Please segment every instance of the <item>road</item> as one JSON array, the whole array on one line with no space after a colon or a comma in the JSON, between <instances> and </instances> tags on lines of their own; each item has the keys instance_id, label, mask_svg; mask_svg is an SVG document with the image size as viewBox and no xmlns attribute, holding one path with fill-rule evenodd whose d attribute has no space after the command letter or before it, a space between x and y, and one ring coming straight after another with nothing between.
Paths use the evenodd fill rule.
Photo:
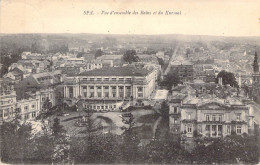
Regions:
<instances>
[{"instance_id":1,"label":"road","mask_svg":"<svg viewBox=\"0 0 260 165\"><path fill-rule=\"evenodd\" d=\"M178 44L175 49L173 54L170 60L169 61L168 67L166 69L164 73L164 75L167 75L170 70L171 66L171 62L173 61L180 46L180 44Z\"/></svg>"}]
</instances>

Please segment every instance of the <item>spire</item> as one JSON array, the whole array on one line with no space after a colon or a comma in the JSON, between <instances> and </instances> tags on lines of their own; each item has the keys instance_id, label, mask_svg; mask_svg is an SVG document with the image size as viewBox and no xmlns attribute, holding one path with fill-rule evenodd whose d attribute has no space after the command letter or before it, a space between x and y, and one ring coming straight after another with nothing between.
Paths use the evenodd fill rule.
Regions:
<instances>
[{"instance_id":1,"label":"spire","mask_svg":"<svg viewBox=\"0 0 260 165\"><path fill-rule=\"evenodd\" d=\"M254 73L258 73L259 71L258 57L257 52L255 52L255 54L253 66Z\"/></svg>"}]
</instances>

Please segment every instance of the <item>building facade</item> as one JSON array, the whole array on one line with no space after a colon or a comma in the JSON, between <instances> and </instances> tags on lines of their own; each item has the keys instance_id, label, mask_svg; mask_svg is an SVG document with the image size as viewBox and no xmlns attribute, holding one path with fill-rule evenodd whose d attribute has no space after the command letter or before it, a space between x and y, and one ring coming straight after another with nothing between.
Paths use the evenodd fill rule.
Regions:
<instances>
[{"instance_id":1,"label":"building facade","mask_svg":"<svg viewBox=\"0 0 260 165\"><path fill-rule=\"evenodd\" d=\"M194 105L190 104L183 104L181 107L181 126L180 131L184 133L189 137L193 137L199 135L210 137L221 137L229 135L234 134L242 135L244 133L248 133L248 126L249 120L253 120L249 116L249 108L244 105L234 105L227 103L222 103L215 101L210 101L208 102L202 102Z\"/></svg>"},{"instance_id":2,"label":"building facade","mask_svg":"<svg viewBox=\"0 0 260 165\"><path fill-rule=\"evenodd\" d=\"M16 109L19 114L21 118L21 120L31 120L36 118L40 113L40 108L41 110L40 103L40 99L41 98L37 97L34 98L31 97L27 99L18 100L16 106L17 109Z\"/></svg>"},{"instance_id":3,"label":"building facade","mask_svg":"<svg viewBox=\"0 0 260 165\"><path fill-rule=\"evenodd\" d=\"M12 119L14 116L15 111L16 107L16 93L14 89L14 84L10 81L7 79L1 79L0 82L1 83L0 90L0 124L4 121L8 121Z\"/></svg>"},{"instance_id":4,"label":"building facade","mask_svg":"<svg viewBox=\"0 0 260 165\"><path fill-rule=\"evenodd\" d=\"M187 63L179 64L173 64L171 67L171 72L175 72L178 73L179 76L181 81L184 82L192 82L194 78L193 68L193 64L189 63L191 62L185 62Z\"/></svg>"},{"instance_id":5,"label":"building facade","mask_svg":"<svg viewBox=\"0 0 260 165\"><path fill-rule=\"evenodd\" d=\"M136 99L147 99L155 89L155 81L154 70L138 69L134 67L113 67L109 68L105 68L84 72L78 75L72 77L68 77L64 84L64 98L76 98L80 97L86 99L111 100Z\"/></svg>"}]
</instances>

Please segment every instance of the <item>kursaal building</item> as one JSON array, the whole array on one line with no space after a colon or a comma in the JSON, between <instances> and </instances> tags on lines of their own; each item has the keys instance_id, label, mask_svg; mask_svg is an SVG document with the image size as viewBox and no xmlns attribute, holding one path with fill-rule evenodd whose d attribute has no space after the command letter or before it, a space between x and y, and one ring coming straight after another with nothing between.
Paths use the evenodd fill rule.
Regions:
<instances>
[{"instance_id":1,"label":"kursaal building","mask_svg":"<svg viewBox=\"0 0 260 165\"><path fill-rule=\"evenodd\" d=\"M116 110L121 107L124 101L137 100L144 100L148 99L151 94L155 89L155 74L154 70L150 70L129 66L124 67L116 67L104 68L85 72L72 76L66 78L64 85L64 96L65 100L70 101L76 101L84 99L84 107L89 108L95 110Z\"/></svg>"}]
</instances>

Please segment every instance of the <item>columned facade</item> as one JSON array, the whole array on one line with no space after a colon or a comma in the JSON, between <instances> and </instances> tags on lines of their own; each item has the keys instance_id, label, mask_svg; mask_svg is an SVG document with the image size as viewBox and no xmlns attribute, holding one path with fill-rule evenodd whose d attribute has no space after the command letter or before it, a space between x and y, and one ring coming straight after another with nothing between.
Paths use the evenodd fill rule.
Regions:
<instances>
[{"instance_id":1,"label":"columned facade","mask_svg":"<svg viewBox=\"0 0 260 165\"><path fill-rule=\"evenodd\" d=\"M108 72L112 75L107 74L100 76L99 70L92 70L94 71L85 72L85 74L80 75L76 76L68 77L64 84L64 95L65 99L73 98L77 98L79 97L87 99L101 99L101 100L105 99L112 100L130 100L131 98L136 99L148 99L151 94L155 89L154 69L153 71L144 70L146 71L142 74L138 73L134 73L139 70L126 70L124 74L112 73ZM119 72L120 68L116 71ZM96 74L90 74L94 72ZM103 71L105 69L100 69Z\"/></svg>"}]
</instances>

